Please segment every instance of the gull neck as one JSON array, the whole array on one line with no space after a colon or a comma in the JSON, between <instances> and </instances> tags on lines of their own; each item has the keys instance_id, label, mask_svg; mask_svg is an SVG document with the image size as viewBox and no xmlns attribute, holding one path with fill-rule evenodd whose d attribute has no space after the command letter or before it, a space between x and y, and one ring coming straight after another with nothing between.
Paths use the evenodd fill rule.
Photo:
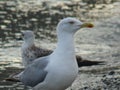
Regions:
<instances>
[{"instance_id":1,"label":"gull neck","mask_svg":"<svg viewBox=\"0 0 120 90\"><path fill-rule=\"evenodd\" d=\"M75 55L74 44L74 37L73 39L74 35L74 34L66 32L57 32L58 36L57 34L58 39L57 46L54 52L54 53L65 56L65 57L69 56L67 57L73 57L74 59Z\"/></svg>"}]
</instances>

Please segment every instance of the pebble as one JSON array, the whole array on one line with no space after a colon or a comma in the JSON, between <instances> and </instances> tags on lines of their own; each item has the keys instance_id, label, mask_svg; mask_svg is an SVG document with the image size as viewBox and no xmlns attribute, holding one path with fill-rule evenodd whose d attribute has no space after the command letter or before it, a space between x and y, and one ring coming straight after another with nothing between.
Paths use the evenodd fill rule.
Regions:
<instances>
[{"instance_id":1,"label":"pebble","mask_svg":"<svg viewBox=\"0 0 120 90\"><path fill-rule=\"evenodd\" d=\"M110 75L114 75L115 73L115 71L111 71L107 74Z\"/></svg>"}]
</instances>

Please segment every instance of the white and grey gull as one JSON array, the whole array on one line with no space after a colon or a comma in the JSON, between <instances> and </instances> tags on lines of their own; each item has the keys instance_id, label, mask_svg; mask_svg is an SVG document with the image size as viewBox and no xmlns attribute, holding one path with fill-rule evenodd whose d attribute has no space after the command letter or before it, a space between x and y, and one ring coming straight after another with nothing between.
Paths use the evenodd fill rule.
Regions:
<instances>
[{"instance_id":1,"label":"white and grey gull","mask_svg":"<svg viewBox=\"0 0 120 90\"><path fill-rule=\"evenodd\" d=\"M69 17L60 21L57 26L57 34L58 40L56 49L49 55L44 57L39 58L35 60L29 65L26 67L24 71L20 74L19 78L21 82L25 85L33 87L33 90L64 90L70 86L72 86L71 85L77 76L78 72L78 66L75 55L74 44L74 36L75 32L76 32L81 28L86 27L90 28L94 26L93 25L89 23L83 23L77 19L75 18Z\"/></svg>"}]
</instances>

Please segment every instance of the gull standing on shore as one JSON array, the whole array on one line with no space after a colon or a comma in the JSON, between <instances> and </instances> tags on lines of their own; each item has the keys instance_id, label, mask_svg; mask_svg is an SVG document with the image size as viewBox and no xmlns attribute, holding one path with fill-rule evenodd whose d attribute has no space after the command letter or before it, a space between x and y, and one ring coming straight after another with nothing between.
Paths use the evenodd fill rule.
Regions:
<instances>
[{"instance_id":1,"label":"gull standing on shore","mask_svg":"<svg viewBox=\"0 0 120 90\"><path fill-rule=\"evenodd\" d=\"M74 44L74 36L75 32L76 32L81 28L86 27L90 28L94 26L93 25L89 23L83 23L77 19L75 18L70 17L63 19L58 23L57 28L57 36L58 40L56 49L53 52L53 53L47 56L39 58L35 60L29 65L28 65L20 76L20 81L25 85L33 87L33 90L64 90L70 86L72 86L71 85L77 76L78 72L78 67L75 55Z\"/></svg>"}]
</instances>

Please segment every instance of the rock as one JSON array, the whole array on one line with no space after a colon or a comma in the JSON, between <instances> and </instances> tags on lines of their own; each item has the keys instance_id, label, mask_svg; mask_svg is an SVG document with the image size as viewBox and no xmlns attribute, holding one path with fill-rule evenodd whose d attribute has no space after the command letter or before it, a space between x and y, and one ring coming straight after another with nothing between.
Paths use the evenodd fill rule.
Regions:
<instances>
[{"instance_id":1,"label":"rock","mask_svg":"<svg viewBox=\"0 0 120 90\"><path fill-rule=\"evenodd\" d=\"M114 75L115 73L115 71L111 71L107 74L110 75Z\"/></svg>"}]
</instances>

